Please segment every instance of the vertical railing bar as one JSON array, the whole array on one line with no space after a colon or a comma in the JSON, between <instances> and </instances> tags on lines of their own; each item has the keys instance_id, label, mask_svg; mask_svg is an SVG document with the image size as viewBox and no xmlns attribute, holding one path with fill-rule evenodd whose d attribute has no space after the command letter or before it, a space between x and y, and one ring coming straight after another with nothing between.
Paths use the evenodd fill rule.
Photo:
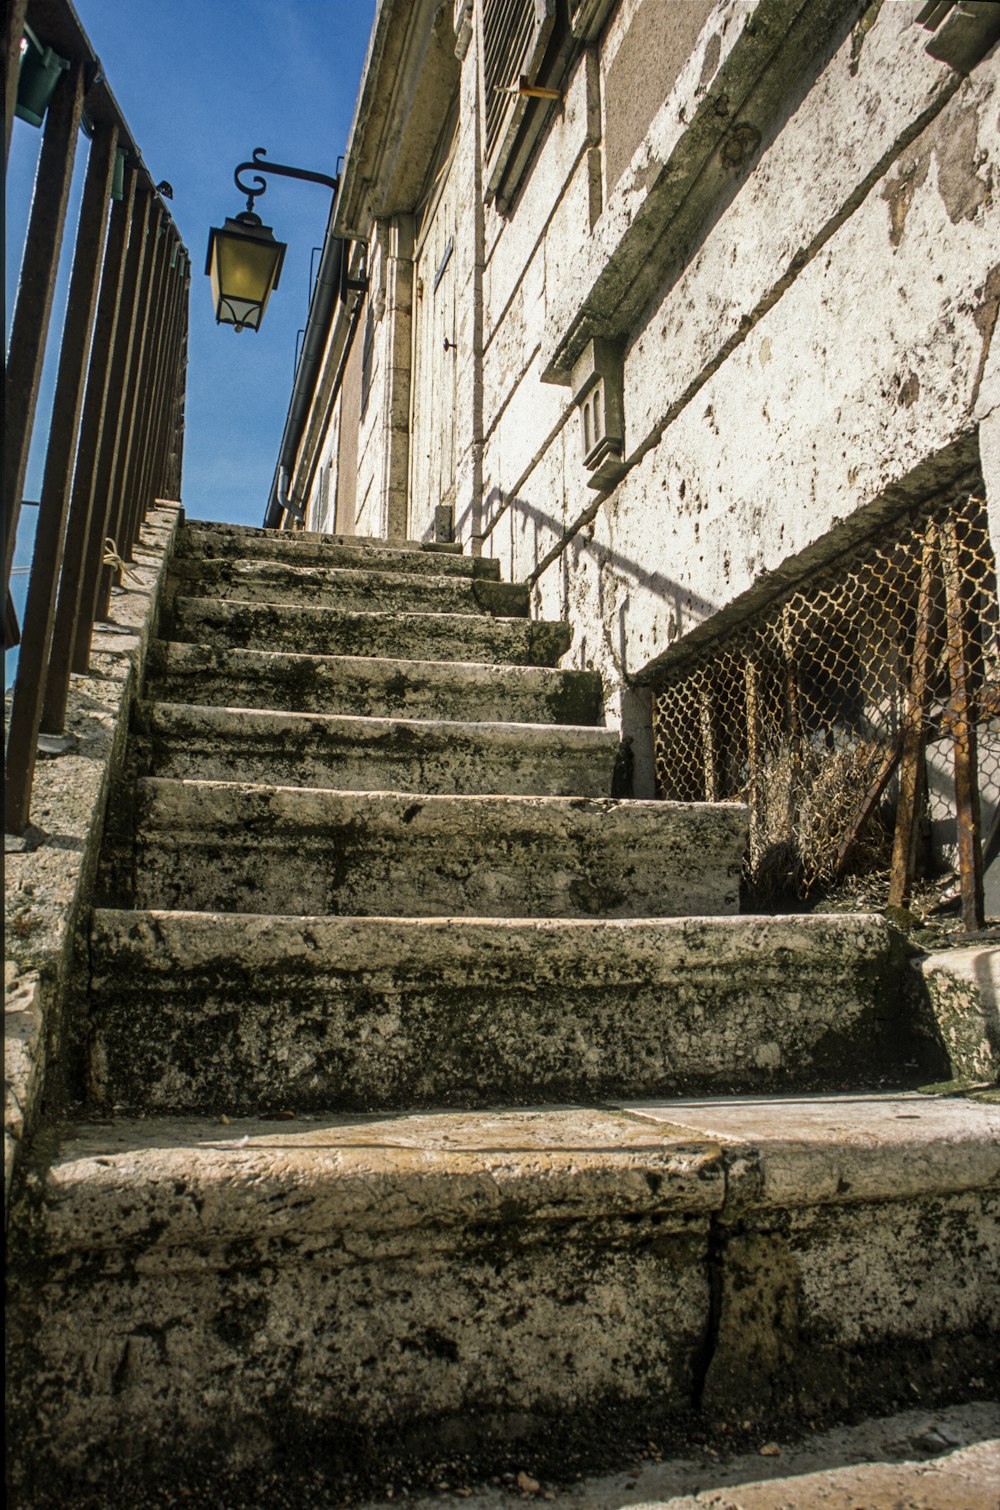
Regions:
<instances>
[{"instance_id":1,"label":"vertical railing bar","mask_svg":"<svg viewBox=\"0 0 1000 1510\"><path fill-rule=\"evenodd\" d=\"M166 465L165 488L169 497L179 499L181 495L183 465L189 332L190 314L190 266L186 263L185 269L180 338L174 391L171 402L171 417Z\"/></svg>"},{"instance_id":2,"label":"vertical railing bar","mask_svg":"<svg viewBox=\"0 0 1000 1510\"><path fill-rule=\"evenodd\" d=\"M135 529L135 539L156 494L156 462L166 380L170 357L180 281L180 268L181 242L177 239L171 243L158 328L158 337L154 368L151 382L149 416L147 426L147 440L138 490L137 504L139 508Z\"/></svg>"},{"instance_id":3,"label":"vertical railing bar","mask_svg":"<svg viewBox=\"0 0 1000 1510\"><path fill-rule=\"evenodd\" d=\"M108 395L114 395L114 407L110 414L106 410L94 485L93 517L84 568L72 664L72 671L83 674L88 669L91 643L103 570L104 542L111 522L115 482L125 421L124 400L143 300L144 280L149 262L149 242L148 233L152 196L139 182L139 172L129 169L135 191L114 350L108 380Z\"/></svg>"},{"instance_id":4,"label":"vertical railing bar","mask_svg":"<svg viewBox=\"0 0 1000 1510\"><path fill-rule=\"evenodd\" d=\"M131 561L141 522L146 510L145 482L148 465L156 397L156 375L159 367L165 321L170 295L170 236L165 234L161 251L163 262L155 303L151 305L147 346L137 423L137 442L133 458L132 480L128 495L126 520L122 532L121 553L124 559Z\"/></svg>"},{"instance_id":5,"label":"vertical railing bar","mask_svg":"<svg viewBox=\"0 0 1000 1510\"><path fill-rule=\"evenodd\" d=\"M137 489L138 518L135 531L136 537L153 498L155 458L161 414L163 386L176 301L176 291L179 278L176 268L168 268L158 326L156 348L154 356L148 417L145 429L143 454ZM179 241L174 240L169 254L175 262L180 250Z\"/></svg>"},{"instance_id":6,"label":"vertical railing bar","mask_svg":"<svg viewBox=\"0 0 1000 1510\"><path fill-rule=\"evenodd\" d=\"M8 162L18 84L22 41L28 0L7 0L4 30L5 62L5 162Z\"/></svg>"},{"instance_id":7,"label":"vertical railing bar","mask_svg":"<svg viewBox=\"0 0 1000 1510\"><path fill-rule=\"evenodd\" d=\"M123 467L121 492L116 494L116 515L111 534L116 543L121 560L132 561L132 538L131 529L134 511L134 498L142 446L143 427L148 406L149 371L157 316L167 261L167 237L163 212L157 207L152 234L155 238L152 274L146 303L137 359L133 400L127 412L128 435ZM110 577L107 594L102 590L100 617L106 618L110 602Z\"/></svg>"},{"instance_id":8,"label":"vertical railing bar","mask_svg":"<svg viewBox=\"0 0 1000 1510\"><path fill-rule=\"evenodd\" d=\"M962 516L953 512L941 525L941 553L945 590L947 633L946 651L951 697L949 711L953 748L958 860L962 919L967 932L982 930L985 919L981 831L981 803L979 789L978 743L974 702L974 676L969 653L977 623L967 600L968 580L964 572L964 532Z\"/></svg>"},{"instance_id":9,"label":"vertical railing bar","mask_svg":"<svg viewBox=\"0 0 1000 1510\"><path fill-rule=\"evenodd\" d=\"M39 515L9 727L5 789L5 824L10 832L20 834L27 825L39 730L71 484L83 399L86 367L96 312L109 213L110 195L118 134L117 125L97 126L89 155L74 252L41 492Z\"/></svg>"},{"instance_id":10,"label":"vertical railing bar","mask_svg":"<svg viewBox=\"0 0 1000 1510\"><path fill-rule=\"evenodd\" d=\"M159 227L162 217L159 206L153 199L147 227L145 251L128 372L121 405L122 424L108 516L107 534L121 550L121 527L124 514L126 489L134 440L139 388L142 372L150 303L155 285L155 274L159 264ZM100 576L95 618L103 620L108 618L114 570L105 564Z\"/></svg>"},{"instance_id":11,"label":"vertical railing bar","mask_svg":"<svg viewBox=\"0 0 1000 1510\"><path fill-rule=\"evenodd\" d=\"M159 404L151 469L149 490L151 501L164 495L165 466L168 445L171 410L176 400L177 372L185 291L185 268L183 252L179 249L168 340L161 379Z\"/></svg>"},{"instance_id":12,"label":"vertical railing bar","mask_svg":"<svg viewBox=\"0 0 1000 1510\"><path fill-rule=\"evenodd\" d=\"M191 281L189 261L185 255L185 262L176 357L170 401L164 459L164 495L174 499L181 498L188 356Z\"/></svg>"},{"instance_id":13,"label":"vertical railing bar","mask_svg":"<svg viewBox=\"0 0 1000 1510\"><path fill-rule=\"evenodd\" d=\"M122 198L112 205L85 395L51 649L41 724L42 732L59 733L63 728L73 655L91 537L96 514L102 514L95 527L100 532L104 513L96 505L95 489L106 416L108 395L125 278L126 260L135 189L135 174L129 171Z\"/></svg>"},{"instance_id":14,"label":"vertical railing bar","mask_svg":"<svg viewBox=\"0 0 1000 1510\"><path fill-rule=\"evenodd\" d=\"M32 207L25 241L5 375L5 446L3 488L5 523L5 590L9 584L19 513L64 230L83 101L84 69L78 62L59 81L48 110L36 177Z\"/></svg>"},{"instance_id":15,"label":"vertical railing bar","mask_svg":"<svg viewBox=\"0 0 1000 1510\"><path fill-rule=\"evenodd\" d=\"M908 900L916 869L920 809L924 796L927 734L926 715L932 688L934 670L935 602L939 547L936 527L932 520L925 530L921 559L914 641L907 694L905 721L901 732L899 790L888 899L888 907L902 908Z\"/></svg>"}]
</instances>

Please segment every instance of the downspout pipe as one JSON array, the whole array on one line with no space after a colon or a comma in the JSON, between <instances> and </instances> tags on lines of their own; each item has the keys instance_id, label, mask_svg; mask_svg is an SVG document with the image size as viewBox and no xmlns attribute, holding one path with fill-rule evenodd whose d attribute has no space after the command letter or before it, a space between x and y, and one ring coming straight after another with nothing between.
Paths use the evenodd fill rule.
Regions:
<instances>
[{"instance_id":1,"label":"downspout pipe","mask_svg":"<svg viewBox=\"0 0 1000 1510\"><path fill-rule=\"evenodd\" d=\"M349 253L349 244L331 234L336 202L335 194L329 218L317 275L310 302L303 345L296 368L294 382L274 475L263 520L264 528L275 528L280 525L283 512L288 511L297 519L303 519L302 508L288 498L287 489L305 426L341 285L343 258Z\"/></svg>"}]
</instances>

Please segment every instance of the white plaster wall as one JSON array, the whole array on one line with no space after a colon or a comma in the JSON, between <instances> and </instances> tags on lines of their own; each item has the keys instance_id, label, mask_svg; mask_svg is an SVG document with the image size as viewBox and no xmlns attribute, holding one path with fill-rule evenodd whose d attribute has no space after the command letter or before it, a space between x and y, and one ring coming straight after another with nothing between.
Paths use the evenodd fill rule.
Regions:
<instances>
[{"instance_id":1,"label":"white plaster wall","mask_svg":"<svg viewBox=\"0 0 1000 1510\"><path fill-rule=\"evenodd\" d=\"M334 531L338 477L338 457L341 413L341 404L339 396L330 417L306 506L304 526L307 530L330 533Z\"/></svg>"},{"instance_id":2,"label":"white plaster wall","mask_svg":"<svg viewBox=\"0 0 1000 1510\"><path fill-rule=\"evenodd\" d=\"M487 216L484 491L490 508L484 551L499 555L512 578L537 577L536 608L547 617L568 615L576 627L573 662L598 666L612 690L644 670L682 635L900 482L973 426L988 341L985 310L1000 237L994 186L998 178L997 61L988 58L967 82L927 55L910 6L886 4L858 50L850 37L769 147L691 261L654 305L627 350L625 369L626 455L633 468L611 496L598 499L588 487L567 390L539 382L537 331L528 311L558 308L586 223L586 115L581 66L575 73L562 122L547 140L511 221L499 231ZM565 529L578 532L559 550Z\"/></svg>"}]
</instances>

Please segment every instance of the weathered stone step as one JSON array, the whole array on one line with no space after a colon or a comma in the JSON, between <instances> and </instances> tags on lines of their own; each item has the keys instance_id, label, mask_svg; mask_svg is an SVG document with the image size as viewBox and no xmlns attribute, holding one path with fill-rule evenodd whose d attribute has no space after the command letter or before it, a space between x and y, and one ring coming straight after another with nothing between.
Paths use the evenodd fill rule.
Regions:
<instances>
[{"instance_id":1,"label":"weathered stone step","mask_svg":"<svg viewBox=\"0 0 1000 1510\"><path fill-rule=\"evenodd\" d=\"M215 646L298 651L341 656L389 657L412 661L433 660L545 666L555 666L571 644L572 632L565 622L494 618L479 614L356 612L330 608L244 603L177 596L173 608L171 638Z\"/></svg>"},{"instance_id":2,"label":"weathered stone step","mask_svg":"<svg viewBox=\"0 0 1000 1510\"><path fill-rule=\"evenodd\" d=\"M188 779L274 783L364 791L391 790L424 793L487 793L517 795L609 796L619 741L616 731L590 727L395 719L207 707L155 702L137 706L133 744L140 773Z\"/></svg>"},{"instance_id":3,"label":"weathered stone step","mask_svg":"<svg viewBox=\"0 0 1000 1510\"><path fill-rule=\"evenodd\" d=\"M288 1121L140 1120L68 1127L60 1144L35 1150L30 1243L10 1273L13 1482L22 1502L73 1503L83 1473L125 1504L134 1485L162 1480L201 1492L235 1469L251 1475L264 1503L276 1480L294 1492L315 1467L350 1470L463 1451L489 1468L499 1442L559 1462L568 1436L661 1424L700 1402L714 1420L759 1420L776 1436L782 1421L862 1397L868 1404L966 1385L970 1373L987 1373L998 1333L996 1187L1000 1167L996 1110L952 1099L857 1096L756 1104L692 1102Z\"/></svg>"},{"instance_id":4,"label":"weathered stone step","mask_svg":"<svg viewBox=\"0 0 1000 1510\"><path fill-rule=\"evenodd\" d=\"M479 663L411 661L382 657L321 656L277 651L236 650L160 640L152 645L147 663L147 691L156 700L313 712L342 713L387 717L593 725L603 725L603 698L599 672Z\"/></svg>"},{"instance_id":5,"label":"weathered stone step","mask_svg":"<svg viewBox=\"0 0 1000 1510\"><path fill-rule=\"evenodd\" d=\"M106 909L94 913L91 950L95 1058L91 1077L109 1103L160 1110L241 1113L261 1110L401 1107L432 1104L468 1106L581 1097L868 1086L902 1075L913 1034L901 1001L903 968L894 938L881 919L865 917L646 919L621 921L428 918L332 918Z\"/></svg>"},{"instance_id":6,"label":"weathered stone step","mask_svg":"<svg viewBox=\"0 0 1000 1510\"><path fill-rule=\"evenodd\" d=\"M343 610L470 614L477 613L509 618L528 617L529 591L527 585L461 576L446 576L363 568L236 559L174 561L171 572L173 588L179 596L208 598L219 601L335 607Z\"/></svg>"},{"instance_id":7,"label":"weathered stone step","mask_svg":"<svg viewBox=\"0 0 1000 1510\"><path fill-rule=\"evenodd\" d=\"M748 822L745 806L603 799L408 795L148 779L137 783L134 848L113 858L108 870L123 888L115 902L144 908L180 908L198 911L402 916L553 917L655 917L736 913Z\"/></svg>"},{"instance_id":8,"label":"weathered stone step","mask_svg":"<svg viewBox=\"0 0 1000 1510\"><path fill-rule=\"evenodd\" d=\"M410 541L394 542L373 537L269 530L226 524L189 521L178 532L173 560L254 558L259 560L340 566L371 564L395 571L429 572L434 574L499 578L499 560L462 555L461 545Z\"/></svg>"}]
</instances>

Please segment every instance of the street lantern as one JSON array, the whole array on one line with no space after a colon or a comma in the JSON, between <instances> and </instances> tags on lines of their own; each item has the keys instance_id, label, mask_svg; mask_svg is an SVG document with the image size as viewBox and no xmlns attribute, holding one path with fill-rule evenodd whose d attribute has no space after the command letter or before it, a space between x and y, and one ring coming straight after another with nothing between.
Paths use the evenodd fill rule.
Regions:
<instances>
[{"instance_id":1,"label":"street lantern","mask_svg":"<svg viewBox=\"0 0 1000 1510\"><path fill-rule=\"evenodd\" d=\"M239 332L245 328L258 330L271 293L277 287L286 246L274 238L272 228L264 225L258 215L248 210L234 217L227 217L223 226L211 228L205 270L210 277L217 323L228 323Z\"/></svg>"},{"instance_id":2,"label":"street lantern","mask_svg":"<svg viewBox=\"0 0 1000 1510\"><path fill-rule=\"evenodd\" d=\"M206 274L210 275L217 322L230 324L238 331L247 328L258 330L270 295L277 285L286 246L275 240L271 227L264 226L254 211L255 200L267 189L264 174L274 174L324 185L336 195L339 185L338 177L267 161L264 148L255 148L251 161L239 164L234 173L234 180L239 191L247 195L247 209L235 217L227 218L223 226L211 228L206 263ZM241 176L248 171L254 175L249 183Z\"/></svg>"}]
</instances>

